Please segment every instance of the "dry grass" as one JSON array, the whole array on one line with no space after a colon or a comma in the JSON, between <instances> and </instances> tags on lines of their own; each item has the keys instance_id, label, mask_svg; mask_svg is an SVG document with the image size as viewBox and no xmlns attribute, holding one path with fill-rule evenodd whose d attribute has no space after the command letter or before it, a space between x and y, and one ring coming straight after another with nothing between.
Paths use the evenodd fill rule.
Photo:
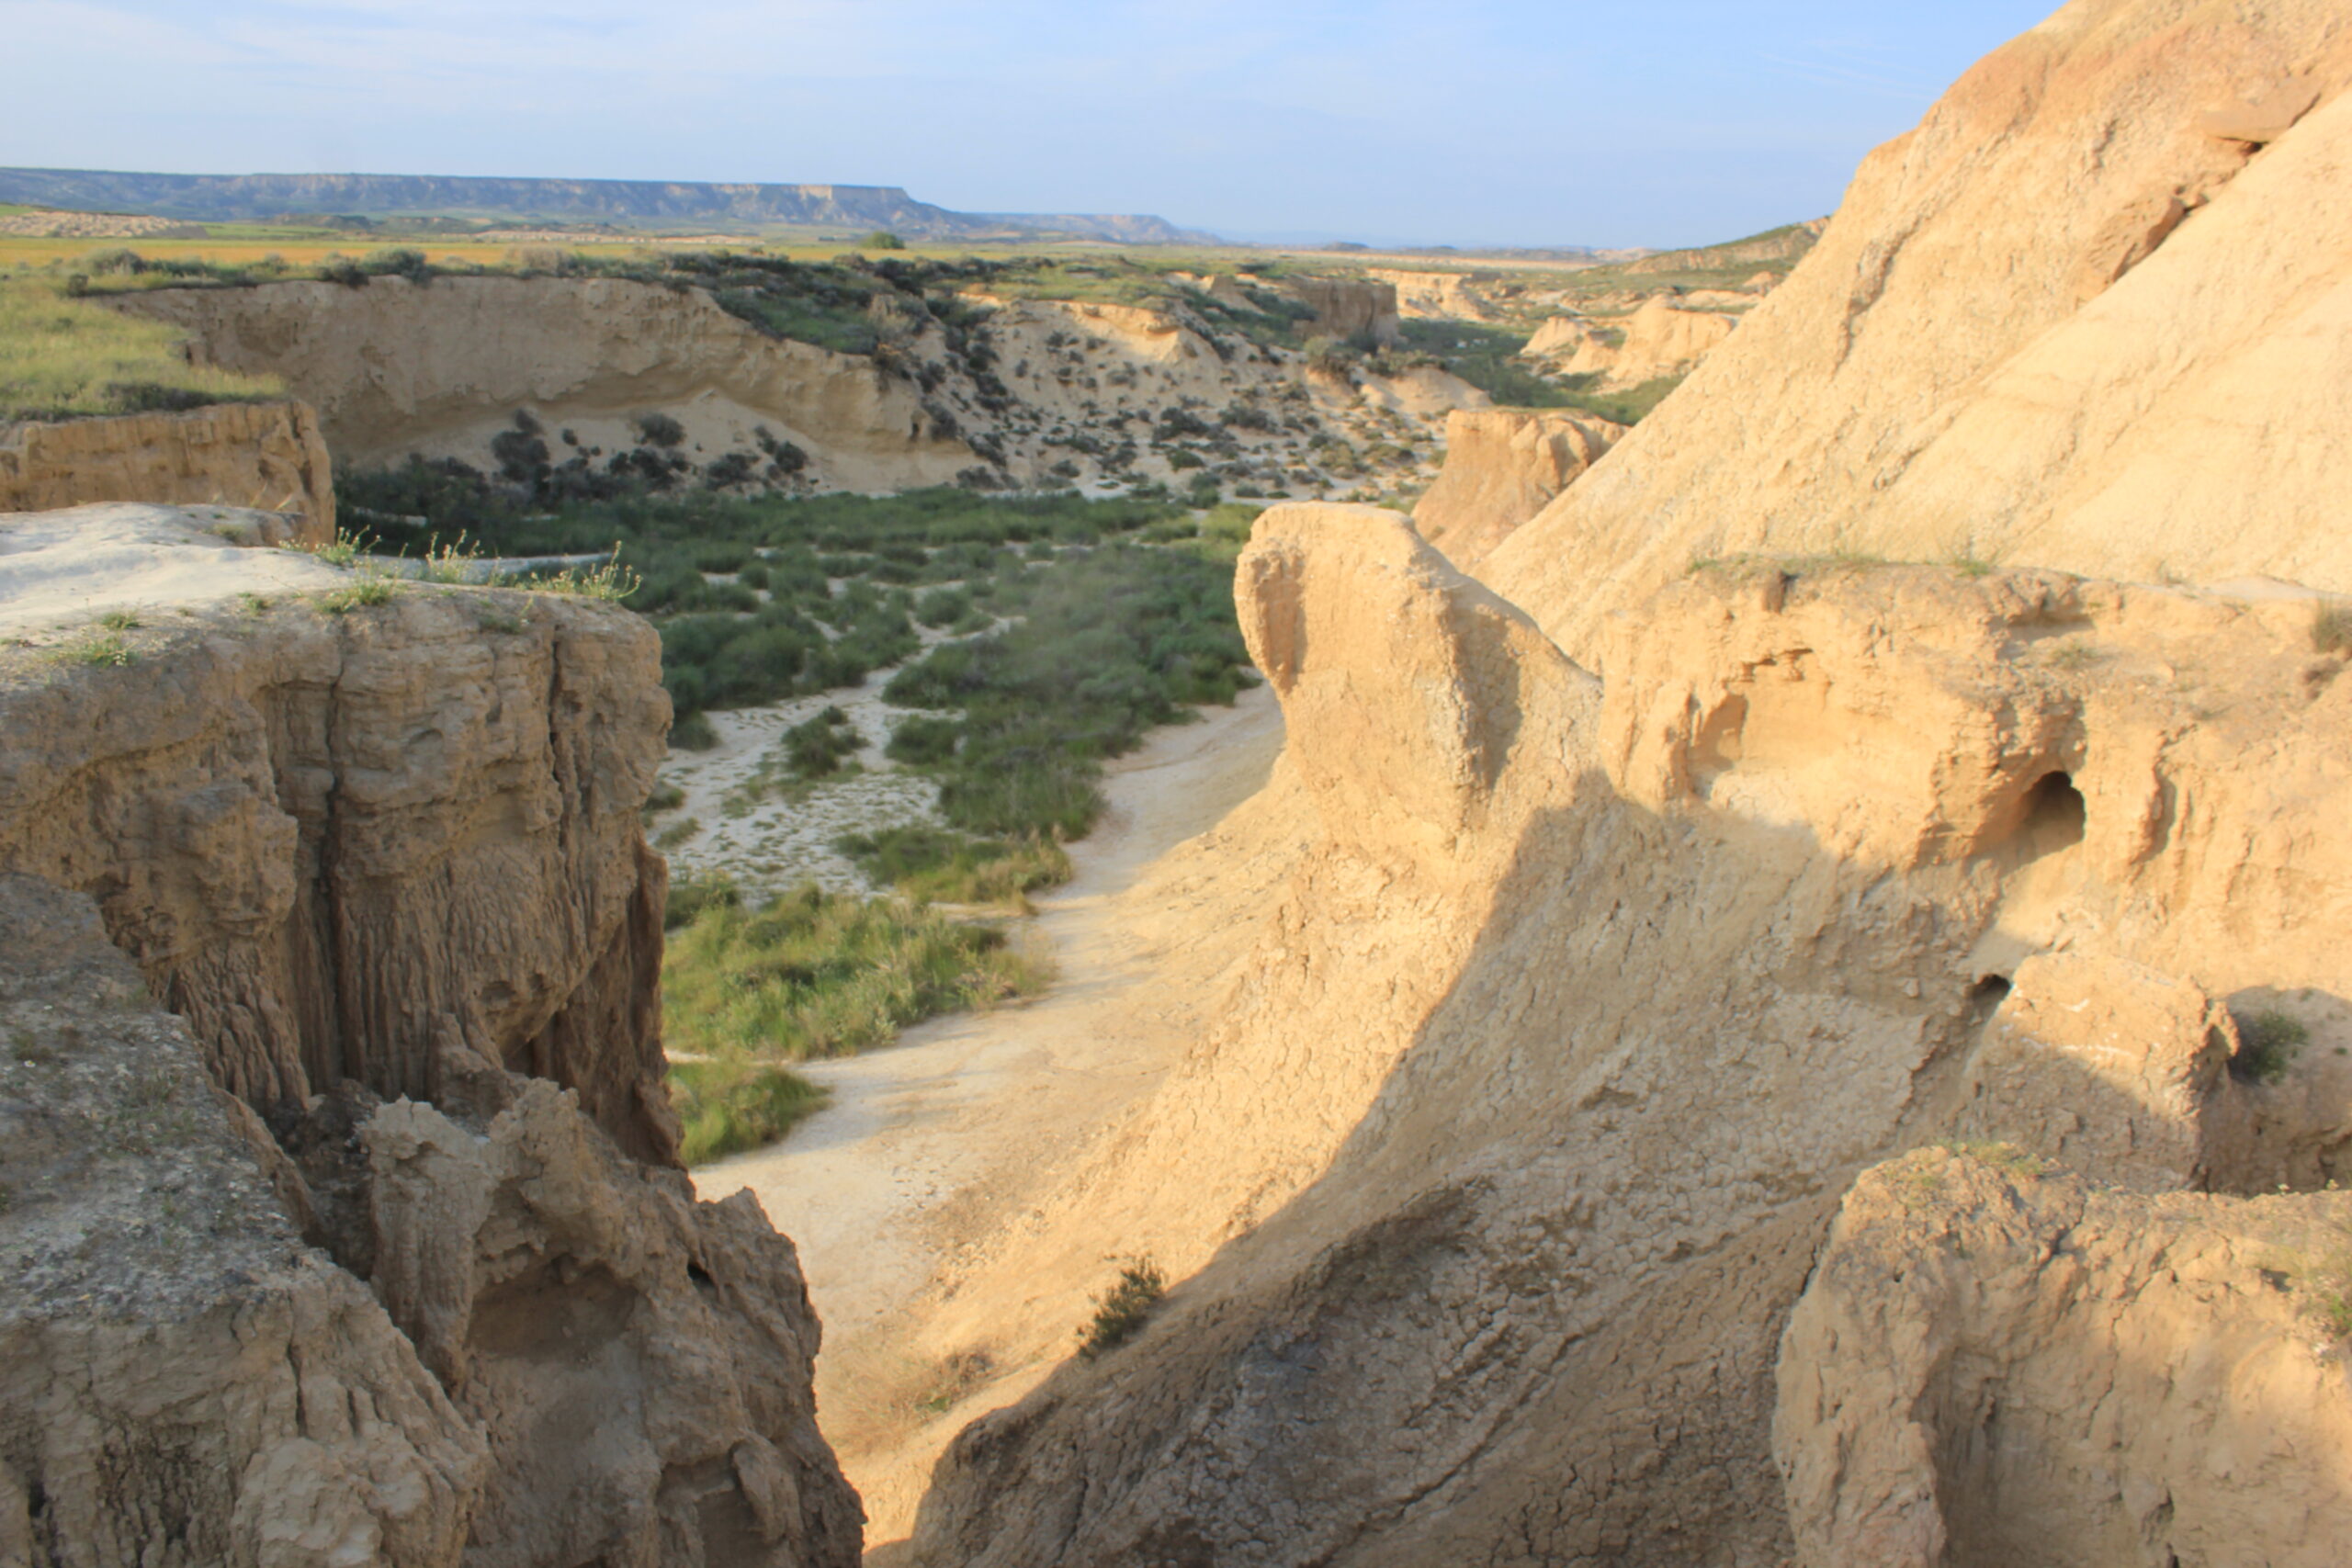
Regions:
<instances>
[{"instance_id":1,"label":"dry grass","mask_svg":"<svg viewBox=\"0 0 2352 1568\"><path fill-rule=\"evenodd\" d=\"M282 382L187 364L179 332L164 323L129 316L85 299L67 298L46 280L18 279L0 283L0 419L87 417L283 396Z\"/></svg>"}]
</instances>

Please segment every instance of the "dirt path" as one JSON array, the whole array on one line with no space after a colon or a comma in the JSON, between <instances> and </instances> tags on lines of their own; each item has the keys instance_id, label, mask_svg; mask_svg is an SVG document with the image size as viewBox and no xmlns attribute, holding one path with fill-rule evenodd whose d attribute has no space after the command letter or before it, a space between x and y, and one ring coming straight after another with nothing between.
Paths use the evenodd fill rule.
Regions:
<instances>
[{"instance_id":1,"label":"dirt path","mask_svg":"<svg viewBox=\"0 0 2352 1568\"><path fill-rule=\"evenodd\" d=\"M1190 1038L1172 1015L1134 990L1150 976L1151 940L1114 903L1159 855L1211 827L1262 784L1282 739L1279 708L1262 685L1196 724L1167 729L1108 770L1109 813L1072 854L1077 873L1017 938L1044 945L1060 966L1056 986L1035 1003L923 1024L887 1049L802 1069L833 1092L832 1103L777 1147L714 1164L695 1173L705 1199L752 1188L777 1227L796 1241L826 1334L817 1388L826 1433L868 1500L871 1541L902 1533L919 1478L903 1446L909 1433L966 1390L977 1369L930 1366L907 1348L936 1273L980 1242L1112 1117L1156 1082Z\"/></svg>"}]
</instances>

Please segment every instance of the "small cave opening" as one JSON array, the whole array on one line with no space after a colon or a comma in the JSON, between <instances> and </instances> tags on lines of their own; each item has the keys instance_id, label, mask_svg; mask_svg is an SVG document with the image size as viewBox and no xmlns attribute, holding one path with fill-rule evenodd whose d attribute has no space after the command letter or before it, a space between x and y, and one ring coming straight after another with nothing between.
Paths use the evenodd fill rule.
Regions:
<instances>
[{"instance_id":1,"label":"small cave opening","mask_svg":"<svg viewBox=\"0 0 2352 1568\"><path fill-rule=\"evenodd\" d=\"M1972 1024L1980 1024L1991 1017L2013 988L2009 976L1996 973L1983 975L1970 988L1967 998L1968 1019Z\"/></svg>"},{"instance_id":2,"label":"small cave opening","mask_svg":"<svg viewBox=\"0 0 2352 1568\"><path fill-rule=\"evenodd\" d=\"M2067 772L2054 770L2039 778L2025 797L2023 819L2016 838L2029 860L2039 858L2081 843L2086 834L2087 804Z\"/></svg>"}]
</instances>

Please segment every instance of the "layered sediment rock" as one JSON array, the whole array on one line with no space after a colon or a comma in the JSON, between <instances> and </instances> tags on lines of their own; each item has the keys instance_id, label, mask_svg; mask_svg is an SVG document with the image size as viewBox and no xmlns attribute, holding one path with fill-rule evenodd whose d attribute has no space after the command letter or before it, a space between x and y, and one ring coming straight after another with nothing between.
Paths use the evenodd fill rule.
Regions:
<instances>
[{"instance_id":1,"label":"layered sediment rock","mask_svg":"<svg viewBox=\"0 0 2352 1568\"><path fill-rule=\"evenodd\" d=\"M1493 409L1454 412L1446 418L1446 460L1438 479L1413 509L1416 530L1457 566L1469 570L1600 457L1627 427L1594 416L1544 410Z\"/></svg>"},{"instance_id":2,"label":"layered sediment rock","mask_svg":"<svg viewBox=\"0 0 2352 1568\"><path fill-rule=\"evenodd\" d=\"M0 766L0 867L89 892L157 995L191 1022L221 1086L265 1111L353 1080L385 1097L435 1097L444 1053L457 1047L579 1089L592 1114L639 1158L673 1157L655 1014L663 866L645 847L636 815L662 753L667 710L651 630L619 609L559 596L404 592L361 615L332 615L297 598L251 613L217 609L129 669L54 661L0 685L0 723L11 739Z\"/></svg>"},{"instance_id":3,"label":"layered sediment rock","mask_svg":"<svg viewBox=\"0 0 2352 1568\"><path fill-rule=\"evenodd\" d=\"M160 412L0 427L0 513L41 511L111 501L189 505L212 504L299 513L300 541L322 544L335 536L335 513L329 456L316 414L302 402L221 403L182 412Z\"/></svg>"},{"instance_id":4,"label":"layered sediment rock","mask_svg":"<svg viewBox=\"0 0 2352 1568\"><path fill-rule=\"evenodd\" d=\"M2302 0L2245 13L2191 0L2078 0L1970 70L1914 130L1871 153L1816 247L1611 457L1499 550L1484 571L1576 657L1595 657L1604 619L1702 558L1746 550L2028 563L2104 576L2217 582L2257 573L2352 591L2352 547L2331 521L2348 479L2341 410L2352 357L2340 304L2352 253L2352 184L2341 176L2352 141L2352 32L2339 5ZM2301 116L2268 113L2260 146L2207 130L2208 116L2272 100L2291 83Z\"/></svg>"},{"instance_id":5,"label":"layered sediment rock","mask_svg":"<svg viewBox=\"0 0 2352 1568\"><path fill-rule=\"evenodd\" d=\"M859 1508L816 1429L810 1384L819 1331L793 1252L748 1198L698 1204L675 1160L656 1010L663 872L637 824L668 719L651 631L618 608L560 596L405 584L359 594L352 573L277 549L232 549L200 518L167 529L151 508L90 508L74 523L0 518L10 570L98 595L135 555L177 601L147 600L100 644L88 627L19 613L0 665L0 1009L10 1010L0 1248L19 1276L0 1297L0 1543L88 1564L360 1562L520 1568L592 1562L847 1568L859 1555Z\"/></svg>"}]
</instances>

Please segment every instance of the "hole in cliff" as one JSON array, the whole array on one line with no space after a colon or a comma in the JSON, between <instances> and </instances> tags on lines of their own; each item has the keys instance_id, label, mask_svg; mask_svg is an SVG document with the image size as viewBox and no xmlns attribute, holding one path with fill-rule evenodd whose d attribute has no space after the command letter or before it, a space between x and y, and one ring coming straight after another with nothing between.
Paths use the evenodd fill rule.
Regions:
<instances>
[{"instance_id":1,"label":"hole in cliff","mask_svg":"<svg viewBox=\"0 0 2352 1568\"><path fill-rule=\"evenodd\" d=\"M715 1281L709 1272L697 1262L689 1261L687 1271L689 1280L696 1287L705 1290L716 1290Z\"/></svg>"},{"instance_id":2,"label":"hole in cliff","mask_svg":"<svg viewBox=\"0 0 2352 1568\"><path fill-rule=\"evenodd\" d=\"M1973 1023L1980 1023L1991 1016L2012 989L2012 983L2008 976L1998 974L1988 974L1980 977L1970 989L1967 1002L1970 1019Z\"/></svg>"},{"instance_id":3,"label":"hole in cliff","mask_svg":"<svg viewBox=\"0 0 2352 1568\"><path fill-rule=\"evenodd\" d=\"M2086 803L2067 773L2061 771L2045 773L2026 795L2024 818L2018 836L2027 859L2040 858L2082 842L2086 831Z\"/></svg>"}]
</instances>

